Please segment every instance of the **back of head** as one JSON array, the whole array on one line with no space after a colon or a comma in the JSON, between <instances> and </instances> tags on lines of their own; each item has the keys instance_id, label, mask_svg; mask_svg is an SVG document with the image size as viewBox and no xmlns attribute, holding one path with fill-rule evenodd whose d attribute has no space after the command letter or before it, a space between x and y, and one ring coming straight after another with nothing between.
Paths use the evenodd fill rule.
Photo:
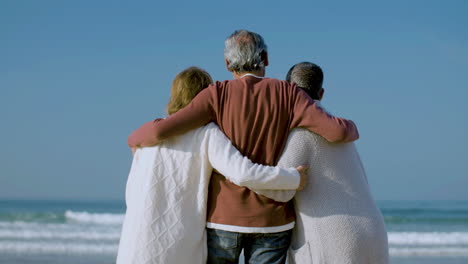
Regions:
<instances>
[{"instance_id":1,"label":"back of head","mask_svg":"<svg viewBox=\"0 0 468 264\"><path fill-rule=\"evenodd\" d=\"M324 77L322 69L317 65L313 63L309 62L302 62L292 66L288 72L286 78L287 81L295 83L299 87L308 93L311 98L316 100L320 100L320 94L322 89L323 79Z\"/></svg>"},{"instance_id":2,"label":"back of head","mask_svg":"<svg viewBox=\"0 0 468 264\"><path fill-rule=\"evenodd\" d=\"M265 67L265 60L267 52L267 46L262 38L259 34L245 30L237 30L225 40L224 56L228 63L228 68L230 71L239 73L259 70Z\"/></svg>"},{"instance_id":3,"label":"back of head","mask_svg":"<svg viewBox=\"0 0 468 264\"><path fill-rule=\"evenodd\" d=\"M171 96L169 102L167 106L167 112L169 115L174 113L178 111L188 105L198 93L208 86L213 83L211 76L204 70L200 68L196 67L190 67L185 70L179 73L174 79L172 83L171 90Z\"/></svg>"}]
</instances>

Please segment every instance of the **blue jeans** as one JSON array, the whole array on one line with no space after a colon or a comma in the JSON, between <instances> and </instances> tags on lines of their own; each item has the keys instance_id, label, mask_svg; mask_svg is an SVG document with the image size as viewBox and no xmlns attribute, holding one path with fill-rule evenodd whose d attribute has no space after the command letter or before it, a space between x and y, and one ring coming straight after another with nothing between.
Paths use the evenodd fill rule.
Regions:
<instances>
[{"instance_id":1,"label":"blue jeans","mask_svg":"<svg viewBox=\"0 0 468 264\"><path fill-rule=\"evenodd\" d=\"M245 264L284 264L287 257L287 251L291 243L292 230L275 233L239 233L207 228L208 250L208 264L229 264L227 263L238 264L240 254L243 248L244 250Z\"/></svg>"}]
</instances>

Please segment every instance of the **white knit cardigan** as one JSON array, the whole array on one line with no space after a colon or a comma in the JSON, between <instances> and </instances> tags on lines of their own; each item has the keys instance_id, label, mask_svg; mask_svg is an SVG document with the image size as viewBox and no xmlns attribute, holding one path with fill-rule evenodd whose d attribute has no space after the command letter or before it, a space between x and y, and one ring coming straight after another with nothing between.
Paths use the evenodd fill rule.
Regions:
<instances>
[{"instance_id":1,"label":"white knit cardigan","mask_svg":"<svg viewBox=\"0 0 468 264\"><path fill-rule=\"evenodd\" d=\"M242 156L215 124L209 124L204 127L193 130L179 137L172 138L157 146L137 150L134 157L126 188L126 201L127 209L123 225L118 251L117 264L147 264L152 263L171 264L206 263L207 250L205 233L208 184L213 167L237 185L260 189L297 189L300 179L298 172L293 168L285 169L254 164L248 159Z\"/></svg>"},{"instance_id":2,"label":"white knit cardigan","mask_svg":"<svg viewBox=\"0 0 468 264\"><path fill-rule=\"evenodd\" d=\"M384 221L381 213L374 201L368 184L366 175L354 143L340 144L333 144L328 142L323 138L304 129L294 129L290 134L282 156L279 162L280 166L288 166L306 165L310 166L308 183L303 191L298 191L294 201L297 217L288 263L307 264L388 264L388 241ZM279 191L255 190L278 201L286 201L294 197L295 191Z\"/></svg>"}]
</instances>

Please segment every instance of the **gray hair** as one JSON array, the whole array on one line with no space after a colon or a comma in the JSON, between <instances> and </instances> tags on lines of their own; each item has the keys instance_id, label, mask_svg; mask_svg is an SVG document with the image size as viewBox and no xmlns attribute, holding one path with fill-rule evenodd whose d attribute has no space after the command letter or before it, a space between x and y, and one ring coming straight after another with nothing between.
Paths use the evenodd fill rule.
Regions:
<instances>
[{"instance_id":1,"label":"gray hair","mask_svg":"<svg viewBox=\"0 0 468 264\"><path fill-rule=\"evenodd\" d=\"M318 100L320 99L320 92L322 89L322 87L324 76L322 69L317 65L313 63L309 62L302 62L292 66L288 72L286 76L286 81L296 83L297 86L301 88L308 93L311 98Z\"/></svg>"},{"instance_id":2,"label":"gray hair","mask_svg":"<svg viewBox=\"0 0 468 264\"><path fill-rule=\"evenodd\" d=\"M249 72L261 69L265 67L264 61L267 53L267 46L264 41L264 40L259 34L245 30L237 30L225 40L224 58L228 61L228 69L234 72Z\"/></svg>"}]
</instances>

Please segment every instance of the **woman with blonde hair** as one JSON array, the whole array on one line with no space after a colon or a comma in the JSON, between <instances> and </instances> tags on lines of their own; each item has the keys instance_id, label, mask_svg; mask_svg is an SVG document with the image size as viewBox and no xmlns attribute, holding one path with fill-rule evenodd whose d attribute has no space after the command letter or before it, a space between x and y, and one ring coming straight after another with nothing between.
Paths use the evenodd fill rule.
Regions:
<instances>
[{"instance_id":1,"label":"woman with blonde hair","mask_svg":"<svg viewBox=\"0 0 468 264\"><path fill-rule=\"evenodd\" d=\"M213 167L237 185L258 189L298 189L303 187L307 169L303 167L283 169L278 167L265 166L253 163L247 158L242 156L215 124L211 123L180 136L171 138L156 146L136 149L126 188L126 201L127 209L118 251L117 264L140 263L163 263L167 264L206 263L207 256L206 233L206 207L208 185ZM190 67L177 75L172 83L170 100L167 107L168 114L173 114L187 105L199 92L213 82L210 76L206 71L196 67ZM132 134L128 140L137 135Z\"/></svg>"},{"instance_id":2,"label":"woman with blonde hair","mask_svg":"<svg viewBox=\"0 0 468 264\"><path fill-rule=\"evenodd\" d=\"M200 68L192 66L181 72L177 75L173 81L171 88L171 96L169 102L167 106L167 113L170 115L187 106L198 93L209 85L213 83L211 76L204 70Z\"/></svg>"}]
</instances>

